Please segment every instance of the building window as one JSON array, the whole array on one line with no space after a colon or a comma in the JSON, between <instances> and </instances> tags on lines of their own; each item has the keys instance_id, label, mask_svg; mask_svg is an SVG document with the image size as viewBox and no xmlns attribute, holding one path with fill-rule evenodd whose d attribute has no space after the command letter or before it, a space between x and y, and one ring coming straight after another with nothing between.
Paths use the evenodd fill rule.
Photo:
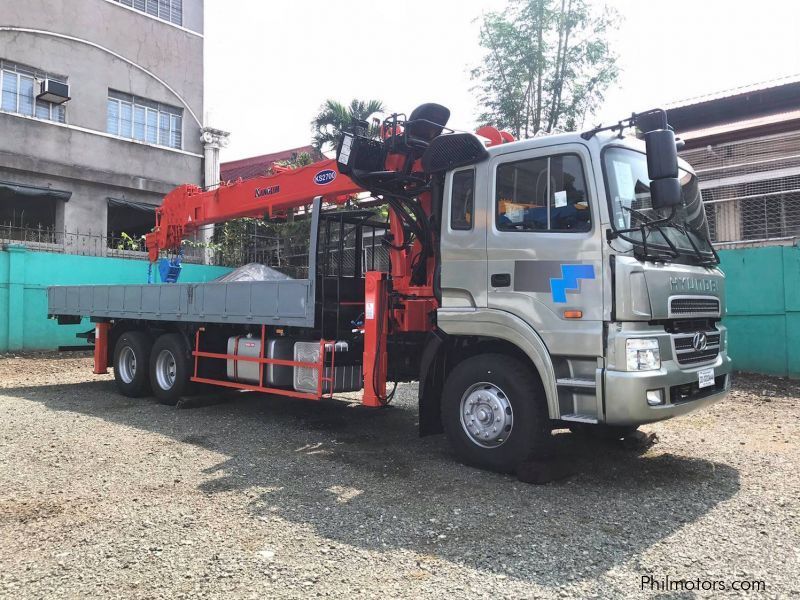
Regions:
<instances>
[{"instance_id":1,"label":"building window","mask_svg":"<svg viewBox=\"0 0 800 600\"><path fill-rule=\"evenodd\" d=\"M581 160L576 154L566 154L548 157L535 158L501 164L497 167L496 180L496 209L497 229L501 231L558 231L585 232L591 230L591 221L588 198Z\"/></svg>"},{"instance_id":2,"label":"building window","mask_svg":"<svg viewBox=\"0 0 800 600\"><path fill-rule=\"evenodd\" d=\"M182 27L182 10L183 0L115 0L124 5L152 16Z\"/></svg>"},{"instance_id":3,"label":"building window","mask_svg":"<svg viewBox=\"0 0 800 600\"><path fill-rule=\"evenodd\" d=\"M107 132L114 135L155 145L159 145L178 149L182 149L182 109L122 93L110 90L108 100L107 125Z\"/></svg>"},{"instance_id":4,"label":"building window","mask_svg":"<svg viewBox=\"0 0 800 600\"><path fill-rule=\"evenodd\" d=\"M66 113L65 106L51 103L36 98L40 82L49 79L63 83L67 83L66 78L8 61L0 60L0 111L18 114L61 123L66 123Z\"/></svg>"},{"instance_id":5,"label":"building window","mask_svg":"<svg viewBox=\"0 0 800 600\"><path fill-rule=\"evenodd\" d=\"M119 250L144 250L143 236L152 231L155 223L155 212L156 206L140 202L130 201L123 198L114 198L108 197L107 228L108 247Z\"/></svg>"},{"instance_id":6,"label":"building window","mask_svg":"<svg viewBox=\"0 0 800 600\"><path fill-rule=\"evenodd\" d=\"M57 243L56 223L57 213L63 214L64 203L69 200L72 192L49 187L41 187L6 181L0 181L0 241L16 241L36 243Z\"/></svg>"}]
</instances>

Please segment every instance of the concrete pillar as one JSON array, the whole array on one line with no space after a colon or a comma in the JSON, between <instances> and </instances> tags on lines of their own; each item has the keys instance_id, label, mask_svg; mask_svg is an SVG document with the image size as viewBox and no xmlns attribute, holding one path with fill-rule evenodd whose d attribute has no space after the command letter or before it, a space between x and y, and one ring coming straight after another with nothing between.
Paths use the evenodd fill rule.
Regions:
<instances>
[{"instance_id":1,"label":"concrete pillar","mask_svg":"<svg viewBox=\"0 0 800 600\"><path fill-rule=\"evenodd\" d=\"M220 149L226 147L228 144L230 133L209 127L202 128L202 139L204 146L204 187L207 189L220 183ZM200 241L207 244L213 240L214 225L207 225L200 229ZM213 260L213 252L207 249L204 254L204 264L210 264Z\"/></svg>"},{"instance_id":2,"label":"concrete pillar","mask_svg":"<svg viewBox=\"0 0 800 600\"><path fill-rule=\"evenodd\" d=\"M24 350L24 312L25 304L24 299L25 267L27 248L23 245L15 245L7 245L9 257L8 313L7 317L8 331L8 351Z\"/></svg>"}]
</instances>

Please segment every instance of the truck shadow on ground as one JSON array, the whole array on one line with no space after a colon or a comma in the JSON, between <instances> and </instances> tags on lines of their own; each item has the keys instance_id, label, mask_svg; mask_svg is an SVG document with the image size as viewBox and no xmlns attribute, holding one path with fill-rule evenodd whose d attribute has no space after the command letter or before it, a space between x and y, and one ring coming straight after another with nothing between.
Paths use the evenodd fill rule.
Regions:
<instances>
[{"instance_id":1,"label":"truck shadow on ground","mask_svg":"<svg viewBox=\"0 0 800 600\"><path fill-rule=\"evenodd\" d=\"M457 463L443 436L417 438L417 412L411 387L405 386L403 403L381 411L338 402L315 403L251 394L223 394L220 402L183 411L157 404L152 398L130 399L119 395L110 381L77 384L7 389L0 393L43 403L52 410L75 412L166 436L180 443L205 448L227 457L216 465L196 473L200 490L212 496L232 491L254 493L237 495L255 517L280 518L308 526L330 541L375 550L402 549L480 570L550 586L563 585L568 577L595 578L631 559L734 496L740 487L738 470L724 464L661 452L658 447L642 455L564 432L555 436L555 451L574 459L578 473L567 479L542 486L525 485L512 477L485 472Z\"/></svg>"}]
</instances>

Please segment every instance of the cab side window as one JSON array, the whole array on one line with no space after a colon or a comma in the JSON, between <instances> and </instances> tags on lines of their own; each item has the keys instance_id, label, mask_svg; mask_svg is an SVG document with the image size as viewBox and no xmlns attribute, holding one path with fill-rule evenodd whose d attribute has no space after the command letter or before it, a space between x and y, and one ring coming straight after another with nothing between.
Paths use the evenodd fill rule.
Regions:
<instances>
[{"instance_id":1,"label":"cab side window","mask_svg":"<svg viewBox=\"0 0 800 600\"><path fill-rule=\"evenodd\" d=\"M574 154L563 154L500 164L496 171L496 222L498 230L505 231L582 232L591 230L591 215L583 168L580 158Z\"/></svg>"},{"instance_id":2,"label":"cab side window","mask_svg":"<svg viewBox=\"0 0 800 600\"><path fill-rule=\"evenodd\" d=\"M475 169L467 169L453 173L450 212L450 227L454 230L472 230L474 222L473 216L474 204L475 176Z\"/></svg>"}]
</instances>

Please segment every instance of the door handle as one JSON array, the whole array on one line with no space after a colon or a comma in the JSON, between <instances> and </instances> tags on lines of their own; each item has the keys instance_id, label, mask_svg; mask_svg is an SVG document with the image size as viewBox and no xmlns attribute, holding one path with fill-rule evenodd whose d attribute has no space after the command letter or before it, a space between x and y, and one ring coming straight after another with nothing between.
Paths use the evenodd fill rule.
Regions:
<instances>
[{"instance_id":1,"label":"door handle","mask_svg":"<svg viewBox=\"0 0 800 600\"><path fill-rule=\"evenodd\" d=\"M497 287L495 288L504 287L509 287L511 284L511 275L508 273L501 273L499 274L492 274L490 279L492 287Z\"/></svg>"}]
</instances>

